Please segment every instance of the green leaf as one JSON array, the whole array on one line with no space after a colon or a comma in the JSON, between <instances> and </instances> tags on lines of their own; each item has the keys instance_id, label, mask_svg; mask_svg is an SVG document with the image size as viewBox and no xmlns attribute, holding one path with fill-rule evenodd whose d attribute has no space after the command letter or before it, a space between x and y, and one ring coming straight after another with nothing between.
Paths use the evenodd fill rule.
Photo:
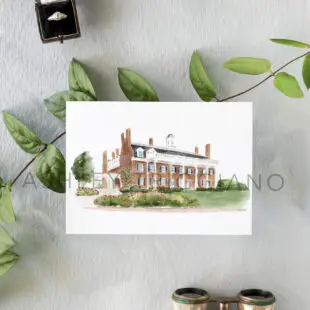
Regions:
<instances>
[{"instance_id":1,"label":"green leaf","mask_svg":"<svg viewBox=\"0 0 310 310\"><path fill-rule=\"evenodd\" d=\"M298 82L295 77L284 72L279 72L276 76L274 80L274 86L281 92L287 96L293 98L303 98L304 96Z\"/></svg>"},{"instance_id":2,"label":"green leaf","mask_svg":"<svg viewBox=\"0 0 310 310\"><path fill-rule=\"evenodd\" d=\"M6 112L3 112L3 119L6 126L13 138L16 142L24 151L28 153L35 154L39 152L41 148L41 147L44 143L37 137L35 133L34 133L26 126L14 117Z\"/></svg>"},{"instance_id":3,"label":"green leaf","mask_svg":"<svg viewBox=\"0 0 310 310\"><path fill-rule=\"evenodd\" d=\"M48 145L46 150L41 153L37 158L35 162L35 173L37 177L40 181L43 184L49 189L55 192L60 193L65 193L65 160L61 152L52 144Z\"/></svg>"},{"instance_id":4,"label":"green leaf","mask_svg":"<svg viewBox=\"0 0 310 310\"><path fill-rule=\"evenodd\" d=\"M269 40L275 43L286 45L299 48L310 48L310 44L298 41L287 39L280 39L274 38Z\"/></svg>"},{"instance_id":5,"label":"green leaf","mask_svg":"<svg viewBox=\"0 0 310 310\"><path fill-rule=\"evenodd\" d=\"M308 90L310 87L310 54L308 54L305 58L304 60L302 72L303 80L306 87Z\"/></svg>"},{"instance_id":6,"label":"green leaf","mask_svg":"<svg viewBox=\"0 0 310 310\"><path fill-rule=\"evenodd\" d=\"M48 110L56 117L62 120L66 120L66 102L71 101L93 101L94 99L87 94L81 92L73 91L62 91L64 92L59 92L55 94L49 98L45 100L45 104Z\"/></svg>"},{"instance_id":7,"label":"green leaf","mask_svg":"<svg viewBox=\"0 0 310 310\"><path fill-rule=\"evenodd\" d=\"M120 68L118 70L118 76L119 84L123 92L129 101L152 101L156 102L159 101L158 97L153 87L141 76L132 70Z\"/></svg>"},{"instance_id":8,"label":"green leaf","mask_svg":"<svg viewBox=\"0 0 310 310\"><path fill-rule=\"evenodd\" d=\"M7 251L7 250L11 248L15 245L15 241L11 238L4 228L0 226L0 255Z\"/></svg>"},{"instance_id":9,"label":"green leaf","mask_svg":"<svg viewBox=\"0 0 310 310\"><path fill-rule=\"evenodd\" d=\"M12 203L11 196L11 181L9 181L5 186L4 190L3 191L2 196L0 200L0 221L10 224L15 222L15 216Z\"/></svg>"},{"instance_id":10,"label":"green leaf","mask_svg":"<svg viewBox=\"0 0 310 310\"><path fill-rule=\"evenodd\" d=\"M211 81L208 76L205 67L201 58L198 51L194 51L191 58L190 67L190 79L193 86L197 93L201 99L208 102L211 101L215 96L216 98L216 93Z\"/></svg>"},{"instance_id":11,"label":"green leaf","mask_svg":"<svg viewBox=\"0 0 310 310\"><path fill-rule=\"evenodd\" d=\"M17 262L19 260L19 256L16 254L8 251L6 252L0 256L0 276L2 276L8 272Z\"/></svg>"},{"instance_id":12,"label":"green leaf","mask_svg":"<svg viewBox=\"0 0 310 310\"><path fill-rule=\"evenodd\" d=\"M82 92L88 95L94 99L92 100L96 100L96 94L93 86L89 78L81 64L74 59L73 59L70 65L69 70L68 79L69 85L69 89L72 91Z\"/></svg>"},{"instance_id":13,"label":"green leaf","mask_svg":"<svg viewBox=\"0 0 310 310\"><path fill-rule=\"evenodd\" d=\"M271 67L271 64L269 60L261 58L241 57L236 57L238 58L233 58L229 60L223 64L223 67L234 72L241 73L239 74L258 75L263 74L269 71Z\"/></svg>"}]
</instances>

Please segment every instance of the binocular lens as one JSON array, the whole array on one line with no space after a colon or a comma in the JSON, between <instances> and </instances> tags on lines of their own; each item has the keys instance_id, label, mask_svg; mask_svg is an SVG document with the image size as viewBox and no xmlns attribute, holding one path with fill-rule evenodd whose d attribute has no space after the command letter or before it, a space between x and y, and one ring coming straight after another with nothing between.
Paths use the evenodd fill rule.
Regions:
<instances>
[{"instance_id":1,"label":"binocular lens","mask_svg":"<svg viewBox=\"0 0 310 310\"><path fill-rule=\"evenodd\" d=\"M275 297L271 292L255 289L251 289L247 290L244 290L240 292L238 296L239 300L239 310L272 310L274 309L275 301Z\"/></svg>"},{"instance_id":2,"label":"binocular lens","mask_svg":"<svg viewBox=\"0 0 310 310\"><path fill-rule=\"evenodd\" d=\"M182 288L175 291L172 296L174 307L175 310L206 310L209 299L209 295L208 292L202 289L194 288Z\"/></svg>"}]
</instances>

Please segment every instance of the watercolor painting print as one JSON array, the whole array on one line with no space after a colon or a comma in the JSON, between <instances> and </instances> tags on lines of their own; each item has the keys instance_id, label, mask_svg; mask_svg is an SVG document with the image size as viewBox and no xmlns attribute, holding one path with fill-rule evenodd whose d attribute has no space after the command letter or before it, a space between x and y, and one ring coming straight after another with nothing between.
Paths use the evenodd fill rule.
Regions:
<instances>
[{"instance_id":1,"label":"watercolor painting print","mask_svg":"<svg viewBox=\"0 0 310 310\"><path fill-rule=\"evenodd\" d=\"M252 103L180 103L70 102L67 106L67 204L67 233L76 234L251 234L252 195L250 182L252 171Z\"/></svg>"}]
</instances>

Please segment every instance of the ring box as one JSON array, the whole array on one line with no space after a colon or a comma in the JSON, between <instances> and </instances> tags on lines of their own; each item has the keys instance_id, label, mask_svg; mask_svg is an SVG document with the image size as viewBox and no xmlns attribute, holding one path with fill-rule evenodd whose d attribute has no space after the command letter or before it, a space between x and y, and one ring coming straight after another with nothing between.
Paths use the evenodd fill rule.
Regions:
<instances>
[{"instance_id":1,"label":"ring box","mask_svg":"<svg viewBox=\"0 0 310 310\"><path fill-rule=\"evenodd\" d=\"M41 3L41 1L37 1L35 5L36 12L39 30L42 42L45 43L60 41L62 44L64 40L70 39L77 38L81 36L77 12L75 0L60 0L47 3ZM58 20L53 20L53 16L58 15L56 14L62 13L65 18Z\"/></svg>"}]
</instances>

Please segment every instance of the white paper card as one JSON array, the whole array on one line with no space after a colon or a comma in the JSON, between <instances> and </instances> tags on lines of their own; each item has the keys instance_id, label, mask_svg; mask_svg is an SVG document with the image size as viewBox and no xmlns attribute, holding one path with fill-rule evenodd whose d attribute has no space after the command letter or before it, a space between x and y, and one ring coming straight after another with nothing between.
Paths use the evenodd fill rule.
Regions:
<instances>
[{"instance_id":1,"label":"white paper card","mask_svg":"<svg viewBox=\"0 0 310 310\"><path fill-rule=\"evenodd\" d=\"M252 187L249 181L252 174L252 103L215 103L195 102L191 103L177 102L173 103L159 102L153 103L135 102L68 102L67 107L67 159L66 230L68 234L125 234L246 235L252 232Z\"/></svg>"}]
</instances>

